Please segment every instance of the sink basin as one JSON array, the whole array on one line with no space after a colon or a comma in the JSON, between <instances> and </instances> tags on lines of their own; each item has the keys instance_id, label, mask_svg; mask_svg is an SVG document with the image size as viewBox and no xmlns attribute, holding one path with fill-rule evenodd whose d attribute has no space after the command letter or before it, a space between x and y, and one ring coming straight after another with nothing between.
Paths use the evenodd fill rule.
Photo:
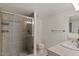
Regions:
<instances>
[{"instance_id":1,"label":"sink basin","mask_svg":"<svg viewBox=\"0 0 79 59\"><path fill-rule=\"evenodd\" d=\"M77 43L69 41L66 41L60 44L60 45L65 48L72 49L78 51L79 51L79 48L77 48Z\"/></svg>"}]
</instances>

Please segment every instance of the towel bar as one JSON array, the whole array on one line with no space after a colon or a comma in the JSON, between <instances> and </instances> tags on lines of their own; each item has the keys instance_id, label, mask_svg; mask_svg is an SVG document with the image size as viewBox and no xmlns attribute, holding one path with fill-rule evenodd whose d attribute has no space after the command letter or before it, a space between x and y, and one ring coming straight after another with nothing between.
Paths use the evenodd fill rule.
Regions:
<instances>
[{"instance_id":1,"label":"towel bar","mask_svg":"<svg viewBox=\"0 0 79 59\"><path fill-rule=\"evenodd\" d=\"M65 32L65 30L51 30L51 32Z\"/></svg>"}]
</instances>

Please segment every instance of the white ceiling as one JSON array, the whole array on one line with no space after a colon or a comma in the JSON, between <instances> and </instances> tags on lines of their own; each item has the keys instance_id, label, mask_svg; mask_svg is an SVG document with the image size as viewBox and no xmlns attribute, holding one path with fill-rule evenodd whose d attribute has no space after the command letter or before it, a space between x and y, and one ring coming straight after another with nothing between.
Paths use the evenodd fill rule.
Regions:
<instances>
[{"instance_id":1,"label":"white ceiling","mask_svg":"<svg viewBox=\"0 0 79 59\"><path fill-rule=\"evenodd\" d=\"M54 15L65 12L72 11L74 10L73 5L70 3L39 3L35 4L31 3L33 4L29 3L8 3L4 4L6 3L2 4L0 2L0 9L3 10L15 13L26 15L28 15L34 12L35 10L37 12L40 17L41 15L41 17Z\"/></svg>"},{"instance_id":2,"label":"white ceiling","mask_svg":"<svg viewBox=\"0 0 79 59\"><path fill-rule=\"evenodd\" d=\"M0 2L0 8L1 10L5 10L9 12L17 13L17 14L30 15L28 14L33 13L34 10L30 4L26 4L14 3L8 3L4 4L6 3L2 4Z\"/></svg>"}]
</instances>

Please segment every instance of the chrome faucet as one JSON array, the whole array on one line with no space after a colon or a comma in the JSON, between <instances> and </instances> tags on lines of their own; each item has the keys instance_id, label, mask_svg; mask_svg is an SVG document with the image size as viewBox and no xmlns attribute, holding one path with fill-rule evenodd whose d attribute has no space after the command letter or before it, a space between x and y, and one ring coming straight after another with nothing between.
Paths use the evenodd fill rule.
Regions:
<instances>
[{"instance_id":1,"label":"chrome faucet","mask_svg":"<svg viewBox=\"0 0 79 59\"><path fill-rule=\"evenodd\" d=\"M77 39L77 48L79 48L79 39Z\"/></svg>"}]
</instances>

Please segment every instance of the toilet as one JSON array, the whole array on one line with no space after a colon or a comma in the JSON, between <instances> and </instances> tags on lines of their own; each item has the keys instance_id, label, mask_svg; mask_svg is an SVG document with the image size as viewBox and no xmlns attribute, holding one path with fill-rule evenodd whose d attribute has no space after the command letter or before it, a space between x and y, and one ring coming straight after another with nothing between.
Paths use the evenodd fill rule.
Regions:
<instances>
[{"instance_id":1,"label":"toilet","mask_svg":"<svg viewBox=\"0 0 79 59\"><path fill-rule=\"evenodd\" d=\"M37 55L42 56L46 56L47 54L47 52L43 43L39 43L38 45L37 43Z\"/></svg>"}]
</instances>

